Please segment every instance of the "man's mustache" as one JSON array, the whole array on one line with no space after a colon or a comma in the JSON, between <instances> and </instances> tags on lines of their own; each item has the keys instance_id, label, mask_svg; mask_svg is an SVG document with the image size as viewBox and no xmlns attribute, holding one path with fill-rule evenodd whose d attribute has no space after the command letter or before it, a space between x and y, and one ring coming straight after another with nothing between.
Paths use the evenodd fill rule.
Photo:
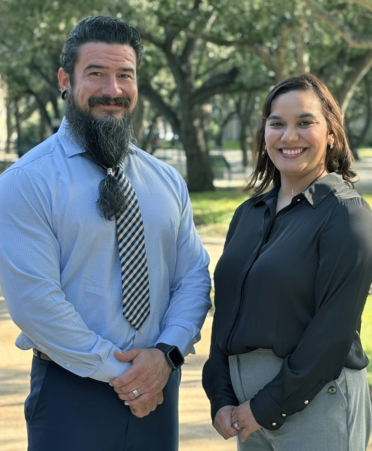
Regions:
<instances>
[{"instance_id":1,"label":"man's mustache","mask_svg":"<svg viewBox=\"0 0 372 451\"><path fill-rule=\"evenodd\" d=\"M94 107L98 105L106 105L104 106L114 105L120 107L124 107L129 108L131 104L131 99L128 97L120 97L112 98L108 96L101 96L99 97L93 97L89 98L89 106L90 108Z\"/></svg>"}]
</instances>

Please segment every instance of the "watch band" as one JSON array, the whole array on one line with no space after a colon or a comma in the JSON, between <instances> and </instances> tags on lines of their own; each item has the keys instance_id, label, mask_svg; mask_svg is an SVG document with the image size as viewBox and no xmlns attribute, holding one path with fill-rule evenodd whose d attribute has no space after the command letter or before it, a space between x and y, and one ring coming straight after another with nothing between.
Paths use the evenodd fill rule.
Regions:
<instances>
[{"instance_id":1,"label":"watch band","mask_svg":"<svg viewBox=\"0 0 372 451\"><path fill-rule=\"evenodd\" d=\"M165 353L165 358L170 367L171 367L172 371L176 370L181 367L184 362L184 358L178 347L173 345L169 345L164 343L159 343L154 347L160 350Z\"/></svg>"}]
</instances>

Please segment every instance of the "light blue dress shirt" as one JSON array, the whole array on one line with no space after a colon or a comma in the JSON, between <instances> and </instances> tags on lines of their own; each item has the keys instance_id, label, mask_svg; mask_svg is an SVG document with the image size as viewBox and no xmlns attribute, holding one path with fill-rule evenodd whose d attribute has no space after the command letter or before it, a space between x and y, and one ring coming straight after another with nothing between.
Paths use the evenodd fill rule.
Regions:
<instances>
[{"instance_id":1,"label":"light blue dress shirt","mask_svg":"<svg viewBox=\"0 0 372 451\"><path fill-rule=\"evenodd\" d=\"M68 136L65 119L58 132L29 152L0 176L0 283L11 317L22 331L15 344L22 349L37 348L63 367L80 376L107 382L130 368L130 363L118 361L114 356L114 350L127 350L135 347L146 348L162 342L178 346L184 355L193 352L193 344L199 340L201 328L210 305L210 280L208 270L209 258L193 225L192 210L186 186L180 174L170 166L133 146L123 165L125 173L137 194L143 218L149 272L151 313L138 333L122 315L121 276L115 222L104 219L99 215L96 204L99 183L106 175L106 171L82 155L83 150Z\"/></svg>"}]
</instances>

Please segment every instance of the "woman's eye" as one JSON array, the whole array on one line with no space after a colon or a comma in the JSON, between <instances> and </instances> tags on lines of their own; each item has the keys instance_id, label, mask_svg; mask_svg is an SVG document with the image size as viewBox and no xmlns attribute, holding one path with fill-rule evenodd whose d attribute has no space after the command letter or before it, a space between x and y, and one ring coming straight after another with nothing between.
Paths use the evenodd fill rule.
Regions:
<instances>
[{"instance_id":1,"label":"woman's eye","mask_svg":"<svg viewBox=\"0 0 372 451\"><path fill-rule=\"evenodd\" d=\"M283 123L277 122L273 122L275 123L271 123L270 126L274 127L278 127L283 126Z\"/></svg>"},{"instance_id":2,"label":"woman's eye","mask_svg":"<svg viewBox=\"0 0 372 451\"><path fill-rule=\"evenodd\" d=\"M309 121L304 121L299 124L301 126L309 126L313 125L313 122Z\"/></svg>"}]
</instances>

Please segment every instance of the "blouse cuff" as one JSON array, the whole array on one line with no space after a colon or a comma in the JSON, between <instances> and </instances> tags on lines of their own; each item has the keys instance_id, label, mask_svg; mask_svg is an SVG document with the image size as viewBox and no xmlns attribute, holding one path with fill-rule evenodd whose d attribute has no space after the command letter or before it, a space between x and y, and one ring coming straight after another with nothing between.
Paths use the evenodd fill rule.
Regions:
<instances>
[{"instance_id":1,"label":"blouse cuff","mask_svg":"<svg viewBox=\"0 0 372 451\"><path fill-rule=\"evenodd\" d=\"M266 429L271 430L277 430L285 423L286 417L290 415L290 413L277 404L271 397L267 389L261 389L257 394L250 402L250 406L255 419L257 423Z\"/></svg>"}]
</instances>

